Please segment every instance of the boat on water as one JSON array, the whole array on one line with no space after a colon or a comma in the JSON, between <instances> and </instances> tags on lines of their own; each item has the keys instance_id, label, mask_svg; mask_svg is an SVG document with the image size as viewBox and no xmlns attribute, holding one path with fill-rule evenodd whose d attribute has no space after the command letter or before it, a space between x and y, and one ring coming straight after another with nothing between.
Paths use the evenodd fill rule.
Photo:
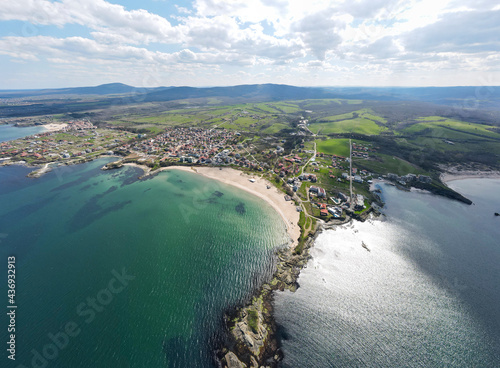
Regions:
<instances>
[{"instance_id":1,"label":"boat on water","mask_svg":"<svg viewBox=\"0 0 500 368\"><path fill-rule=\"evenodd\" d=\"M363 240L361 246L366 249L366 250L370 252L370 250L366 244L365 244Z\"/></svg>"}]
</instances>

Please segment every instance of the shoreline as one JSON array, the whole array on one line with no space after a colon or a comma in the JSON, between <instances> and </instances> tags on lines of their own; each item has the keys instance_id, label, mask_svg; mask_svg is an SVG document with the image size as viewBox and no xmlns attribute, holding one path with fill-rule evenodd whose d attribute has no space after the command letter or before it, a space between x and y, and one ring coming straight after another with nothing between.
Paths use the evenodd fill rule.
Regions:
<instances>
[{"instance_id":1,"label":"shoreline","mask_svg":"<svg viewBox=\"0 0 500 368\"><path fill-rule=\"evenodd\" d=\"M133 166L142 169L144 173L143 177L156 174L163 171L175 170L179 170L201 175L205 177L243 190L263 200L271 206L280 216L284 222L290 239L290 248L295 248L298 244L298 240L300 236L300 228L298 225L300 215L293 201L286 202L284 198L285 194L281 192L278 188L267 180L256 175L249 175L239 170L228 167L222 167L221 171L219 167L199 166L171 166L159 168L153 171L150 167L134 163L124 163L123 165ZM250 183L250 178L256 181ZM272 187L267 190L267 186Z\"/></svg>"},{"instance_id":2,"label":"shoreline","mask_svg":"<svg viewBox=\"0 0 500 368\"><path fill-rule=\"evenodd\" d=\"M153 170L149 167L135 163L121 163L130 166L140 168L144 173L141 178L157 174L162 171L179 170L194 173L235 187L260 198L270 205L281 217L285 223L290 240L289 245L275 250L276 265L270 280L266 281L249 294L248 299L240 305L233 306L224 313L224 330L225 338L214 346L214 359L221 367L228 368L255 367L265 366L272 368L276 368L283 357L278 330L274 316L274 290L288 290L293 292L299 287L298 280L300 273L311 257L309 251L318 235L325 229L330 228L320 221L309 235L300 254L294 252L301 234L298 224L300 216L293 201L285 201L284 194L272 183L258 175L250 175L230 167L184 166L173 166L163 167ZM104 166L103 169L111 170L122 166ZM349 218L344 222L349 222L353 220ZM249 179L256 180L251 183Z\"/></svg>"},{"instance_id":3,"label":"shoreline","mask_svg":"<svg viewBox=\"0 0 500 368\"><path fill-rule=\"evenodd\" d=\"M43 127L46 131L44 132L53 132L61 130L67 126L69 124L65 123L59 123L39 124L34 124L18 125L7 122L1 122L0 125L8 125L17 128L21 128L38 127Z\"/></svg>"},{"instance_id":4,"label":"shoreline","mask_svg":"<svg viewBox=\"0 0 500 368\"><path fill-rule=\"evenodd\" d=\"M441 173L440 176L441 181L446 184L450 182L458 180L471 179L500 179L500 172L492 171L470 170L465 170L463 171L452 171Z\"/></svg>"},{"instance_id":5,"label":"shoreline","mask_svg":"<svg viewBox=\"0 0 500 368\"><path fill-rule=\"evenodd\" d=\"M47 124L40 125L43 127L48 131L46 132L53 132L61 130L65 128L68 124L66 123L58 123L60 124L54 123L51 123Z\"/></svg>"}]
</instances>

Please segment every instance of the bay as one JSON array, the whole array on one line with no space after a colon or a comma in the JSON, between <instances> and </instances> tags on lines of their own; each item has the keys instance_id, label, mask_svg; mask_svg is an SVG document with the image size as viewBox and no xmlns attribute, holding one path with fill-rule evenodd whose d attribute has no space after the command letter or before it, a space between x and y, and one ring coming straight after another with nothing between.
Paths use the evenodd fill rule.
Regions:
<instances>
[{"instance_id":1,"label":"bay","mask_svg":"<svg viewBox=\"0 0 500 368\"><path fill-rule=\"evenodd\" d=\"M45 127L40 126L18 127L11 125L0 125L0 142L3 142L16 139L21 138L32 135L42 133L47 131Z\"/></svg>"},{"instance_id":2,"label":"bay","mask_svg":"<svg viewBox=\"0 0 500 368\"><path fill-rule=\"evenodd\" d=\"M102 159L87 164L58 168L38 179L24 178L29 169L13 166L0 169L0 258L3 275L8 256L16 256L17 354L16 365L56 367L213 367L213 347L221 338L223 312L243 301L272 271L275 248L286 244L285 225L273 209L263 201L233 187L184 171L166 171L146 180L137 180L142 171L131 166L112 171L101 171L101 167L112 159ZM2 281L0 293L7 296L6 283ZM6 326L7 320L3 313L1 326Z\"/></svg>"}]
</instances>

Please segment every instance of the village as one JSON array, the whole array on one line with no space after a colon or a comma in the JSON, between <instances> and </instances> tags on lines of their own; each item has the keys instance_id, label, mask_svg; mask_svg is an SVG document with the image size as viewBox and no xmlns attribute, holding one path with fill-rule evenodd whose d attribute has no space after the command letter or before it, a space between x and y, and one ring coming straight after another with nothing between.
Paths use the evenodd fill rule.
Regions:
<instances>
[{"instance_id":1,"label":"village","mask_svg":"<svg viewBox=\"0 0 500 368\"><path fill-rule=\"evenodd\" d=\"M49 163L64 163L69 164L79 162L86 159L92 159L100 156L104 154L113 154L114 149L133 138L135 134L125 131L119 130L99 129L87 120L83 121L71 121L65 124L61 124L61 128L56 131L49 131L11 141L4 142L0 143L0 163L4 164L17 163L26 164L32 166L41 165Z\"/></svg>"},{"instance_id":2,"label":"village","mask_svg":"<svg viewBox=\"0 0 500 368\"><path fill-rule=\"evenodd\" d=\"M287 141L273 137L258 140L233 130L219 128L205 129L197 127L168 127L158 134L136 133L114 128L100 128L86 119L70 121L61 125L59 131L50 131L12 141L0 143L0 165L19 163L32 166L48 164L73 164L95 159L104 155L121 157L121 161L140 164L153 168L177 165L203 165L236 167L249 173L256 173L274 183L282 190L285 200L294 201L298 212L305 211L306 215L327 221L345 219L347 215L360 214L370 209L375 198L369 187L375 174L352 166L350 158L337 155L329 155L319 152L301 138L296 146L285 148ZM377 149L353 142L352 158L368 159ZM398 177L390 173L388 179L401 183L416 181L427 182L430 178L423 178L410 174L405 177ZM351 195L351 178L353 187L353 195Z\"/></svg>"}]
</instances>

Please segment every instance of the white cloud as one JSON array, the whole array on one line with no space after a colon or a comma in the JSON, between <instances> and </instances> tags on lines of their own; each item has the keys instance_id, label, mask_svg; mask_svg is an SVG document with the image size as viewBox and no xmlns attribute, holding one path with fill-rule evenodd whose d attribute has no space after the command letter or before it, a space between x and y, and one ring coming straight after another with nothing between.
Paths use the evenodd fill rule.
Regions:
<instances>
[{"instance_id":1,"label":"white cloud","mask_svg":"<svg viewBox=\"0 0 500 368\"><path fill-rule=\"evenodd\" d=\"M1 7L0 20L18 20L30 22L36 25L54 25L62 27L66 24L78 24L103 33L117 34L134 43L143 43L167 41L173 43L178 42L179 35L172 26L165 18L141 9L128 11L123 6L109 3L103 0L88 0L84 1L74 0L63 0L59 2L52 2L45 0L17 0L8 2Z\"/></svg>"},{"instance_id":2,"label":"white cloud","mask_svg":"<svg viewBox=\"0 0 500 368\"><path fill-rule=\"evenodd\" d=\"M500 40L498 36L500 33L500 10L495 11L468 11L449 14L433 24L415 30L403 36L403 40L405 47L409 50L416 52L458 52L467 54L487 51L492 52L498 52L500 49Z\"/></svg>"},{"instance_id":3,"label":"white cloud","mask_svg":"<svg viewBox=\"0 0 500 368\"><path fill-rule=\"evenodd\" d=\"M357 78L364 72L394 75L403 71L444 70L459 66L470 71L498 70L497 64L500 45L500 10L496 0L298 0L193 0L191 9L172 4L178 13L162 16L143 9L128 9L123 6L103 0L16 0L3 3L0 20L18 20L37 28L37 32L20 32L16 36L0 37L0 54L11 56L12 60L27 63L47 62L67 67L91 61L97 65L116 63L139 74L139 68L181 69L197 76L197 70L219 70L221 76L230 66L246 73L233 73L234 78L251 78L246 70L259 69L258 75L284 78L288 74L299 80L335 73L351 78ZM44 36L45 25L55 25L68 34L60 38ZM77 24L87 29L85 34L70 34L69 24ZM171 24L167 19L176 19L176 25ZM267 68L263 75L262 68Z\"/></svg>"}]
</instances>

